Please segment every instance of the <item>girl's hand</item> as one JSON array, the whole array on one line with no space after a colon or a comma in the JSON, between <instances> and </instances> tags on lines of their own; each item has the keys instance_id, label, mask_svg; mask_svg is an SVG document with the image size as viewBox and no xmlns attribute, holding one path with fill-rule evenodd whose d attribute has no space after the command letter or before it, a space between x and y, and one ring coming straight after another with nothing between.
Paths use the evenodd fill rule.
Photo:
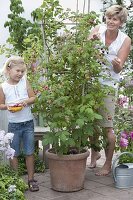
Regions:
<instances>
[{"instance_id":1,"label":"girl's hand","mask_svg":"<svg viewBox=\"0 0 133 200\"><path fill-rule=\"evenodd\" d=\"M21 105L24 107L28 106L27 105L27 102L25 101L22 102L18 104Z\"/></svg>"}]
</instances>

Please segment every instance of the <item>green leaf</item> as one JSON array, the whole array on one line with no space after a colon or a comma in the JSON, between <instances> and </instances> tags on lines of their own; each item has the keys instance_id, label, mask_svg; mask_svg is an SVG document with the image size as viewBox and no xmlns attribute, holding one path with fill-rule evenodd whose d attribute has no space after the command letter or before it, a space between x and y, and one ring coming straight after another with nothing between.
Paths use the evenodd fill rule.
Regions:
<instances>
[{"instance_id":1,"label":"green leaf","mask_svg":"<svg viewBox=\"0 0 133 200\"><path fill-rule=\"evenodd\" d=\"M78 119L77 118L76 123L79 127L83 127L85 122L84 119Z\"/></svg>"},{"instance_id":2,"label":"green leaf","mask_svg":"<svg viewBox=\"0 0 133 200\"><path fill-rule=\"evenodd\" d=\"M60 140L63 142L65 142L67 139L66 135L62 133L60 136Z\"/></svg>"},{"instance_id":3,"label":"green leaf","mask_svg":"<svg viewBox=\"0 0 133 200\"><path fill-rule=\"evenodd\" d=\"M99 119L99 120L103 118L102 116L96 113L94 113L94 117L95 119Z\"/></svg>"}]
</instances>

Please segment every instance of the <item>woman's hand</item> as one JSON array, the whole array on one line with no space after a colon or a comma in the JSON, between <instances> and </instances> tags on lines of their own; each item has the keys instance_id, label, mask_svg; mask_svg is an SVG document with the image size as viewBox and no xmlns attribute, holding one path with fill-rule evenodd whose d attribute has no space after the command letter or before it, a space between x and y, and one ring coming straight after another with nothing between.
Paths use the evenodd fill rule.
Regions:
<instances>
[{"instance_id":1,"label":"woman's hand","mask_svg":"<svg viewBox=\"0 0 133 200\"><path fill-rule=\"evenodd\" d=\"M91 40L100 40L100 34L98 33L96 33L92 35Z\"/></svg>"},{"instance_id":2,"label":"woman's hand","mask_svg":"<svg viewBox=\"0 0 133 200\"><path fill-rule=\"evenodd\" d=\"M115 72L118 73L122 70L121 63L121 58L120 60L117 56L116 58L113 59L115 60L112 60L113 67Z\"/></svg>"}]
</instances>

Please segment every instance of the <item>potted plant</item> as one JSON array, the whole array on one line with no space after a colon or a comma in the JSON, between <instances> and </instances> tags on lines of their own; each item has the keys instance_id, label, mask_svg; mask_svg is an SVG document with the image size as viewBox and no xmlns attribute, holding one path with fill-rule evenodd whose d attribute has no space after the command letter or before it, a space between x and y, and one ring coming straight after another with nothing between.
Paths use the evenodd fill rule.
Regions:
<instances>
[{"instance_id":1,"label":"potted plant","mask_svg":"<svg viewBox=\"0 0 133 200\"><path fill-rule=\"evenodd\" d=\"M53 0L49 1L45 0L42 6L33 12L34 19L38 20L42 24L44 48L43 59L38 59L38 66L36 66L35 71L30 74L30 77L34 82L34 86L38 95L38 98L34 108L33 108L35 112L41 113L45 121L45 125L49 127L50 131L46 133L42 144L45 145L51 144L52 148L46 152L49 161L52 189L65 192L79 190L83 188L85 175L86 161L89 155L88 148L90 144L88 137L94 135L97 130L98 133L99 127L96 122L102 118L98 113L98 109L102 106L103 90L99 82L99 78L101 70L100 62L105 62L102 52L99 48L98 41L89 41L88 38L89 33L92 27L98 23L96 13L92 12L88 14L83 14L71 12L70 11L64 12L57 0ZM63 20L69 20L69 24L73 23L72 27L66 27ZM26 50L25 55L29 55ZM36 43L41 45L38 40ZM37 76L37 85L35 82ZM62 29L62 32L58 32Z\"/></svg>"},{"instance_id":2,"label":"potted plant","mask_svg":"<svg viewBox=\"0 0 133 200\"><path fill-rule=\"evenodd\" d=\"M41 114L44 120L44 125L50 128L43 140L43 145L52 145L52 147L46 154L49 159L49 165L51 177L51 183L54 190L62 191L66 192L79 190L83 188L85 175L86 160L89 155L88 148L92 146L87 138L99 133L100 129L97 122L102 118L99 114L98 111L102 104L102 99L104 96L104 90L99 82L99 78L101 76L101 63L106 62L103 55L104 48L99 41L88 40L88 36L92 28L99 23L98 17L94 11L87 14L75 13L68 10L65 13L57 0L44 0L40 8L37 8L32 14L35 24L40 24L40 29L37 25L34 33L33 28L30 35L23 39L23 52L21 52L25 59L29 67L27 76L30 80L38 97L35 105L33 111L38 114ZM42 30L42 36L40 36L40 30ZM95 143L95 147L99 146ZM71 26L66 26L67 23Z\"/></svg>"}]
</instances>

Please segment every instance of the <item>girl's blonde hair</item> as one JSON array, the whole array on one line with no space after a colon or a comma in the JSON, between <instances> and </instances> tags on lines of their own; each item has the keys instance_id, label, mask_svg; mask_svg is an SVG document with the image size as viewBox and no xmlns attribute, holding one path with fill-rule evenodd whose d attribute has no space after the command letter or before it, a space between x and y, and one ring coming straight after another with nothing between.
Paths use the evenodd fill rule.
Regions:
<instances>
[{"instance_id":1,"label":"girl's blonde hair","mask_svg":"<svg viewBox=\"0 0 133 200\"><path fill-rule=\"evenodd\" d=\"M122 5L113 5L107 9L105 13L105 17L106 15L107 17L117 15L123 24L124 23L125 23L127 19L128 13L127 9L126 8L121 6Z\"/></svg>"},{"instance_id":2,"label":"girl's blonde hair","mask_svg":"<svg viewBox=\"0 0 133 200\"><path fill-rule=\"evenodd\" d=\"M25 68L26 71L26 66L23 58L19 56L10 56L12 57L8 58L3 67L2 72L7 78L8 74L8 67L12 67L11 68L15 66L19 66L17 67L22 66Z\"/></svg>"}]
</instances>

